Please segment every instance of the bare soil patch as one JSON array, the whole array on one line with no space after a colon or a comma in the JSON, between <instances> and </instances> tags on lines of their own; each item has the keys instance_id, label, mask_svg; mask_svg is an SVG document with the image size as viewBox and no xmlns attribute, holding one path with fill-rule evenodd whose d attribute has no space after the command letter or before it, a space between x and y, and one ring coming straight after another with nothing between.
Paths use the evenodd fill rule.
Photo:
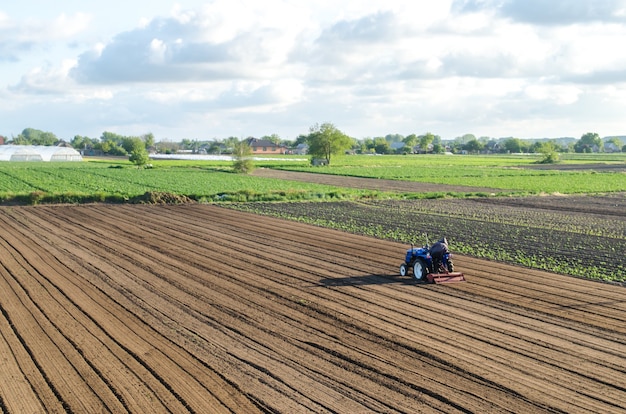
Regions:
<instances>
[{"instance_id":1,"label":"bare soil patch","mask_svg":"<svg viewBox=\"0 0 626 414\"><path fill-rule=\"evenodd\" d=\"M7 413L40 412L350 413L481 412L622 413L626 397L626 300L621 287L457 256L456 265L469 281L452 285L419 284L397 275L405 245L207 205L185 204L181 205L112 205L0 207L0 362L0 409Z\"/></svg>"},{"instance_id":2,"label":"bare soil patch","mask_svg":"<svg viewBox=\"0 0 626 414\"><path fill-rule=\"evenodd\" d=\"M320 173L313 173L290 171L264 168L260 168L253 171L253 175L263 177L306 182L342 187L376 190L381 191L407 192L450 192L473 193L497 193L506 192L506 190L483 187L459 186L440 184L416 182L398 180L378 179L358 177L342 176Z\"/></svg>"}]
</instances>

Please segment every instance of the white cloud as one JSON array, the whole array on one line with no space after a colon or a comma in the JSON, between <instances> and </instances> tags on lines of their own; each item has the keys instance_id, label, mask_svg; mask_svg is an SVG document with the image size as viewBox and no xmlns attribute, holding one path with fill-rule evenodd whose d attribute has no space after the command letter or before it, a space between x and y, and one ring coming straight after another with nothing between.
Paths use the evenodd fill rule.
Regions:
<instances>
[{"instance_id":1,"label":"white cloud","mask_svg":"<svg viewBox=\"0 0 626 414\"><path fill-rule=\"evenodd\" d=\"M576 86L566 85L547 85L534 84L526 86L525 90L526 95L531 99L536 100L547 100L552 101L559 105L567 105L575 103L578 99L582 92L582 90Z\"/></svg>"},{"instance_id":2,"label":"white cloud","mask_svg":"<svg viewBox=\"0 0 626 414\"><path fill-rule=\"evenodd\" d=\"M598 122L616 129L617 121L607 118L623 109L626 80L626 55L620 41L626 37L623 0L555 0L551 2L500 0L413 1L397 0L319 0L315 2L229 0L189 1L183 6L163 0L140 0L136 3L124 3L126 21L103 21L101 16L112 16L101 6L83 4L80 9L52 10L46 18L28 15L20 20L0 12L0 97L9 97L15 103L0 115L1 135L19 131L38 119L51 123L47 130L65 129L67 134L97 135L107 128L118 128L120 133L136 134L148 131L173 138L213 136L283 134L290 138L306 132L312 123L330 121L354 137L430 131L448 138L471 131L476 135L526 136L528 132L578 136L594 114ZM45 103L54 104L58 119L38 112ZM606 107L602 114L588 106L601 103ZM106 6L114 9L117 0Z\"/></svg>"}]
</instances>

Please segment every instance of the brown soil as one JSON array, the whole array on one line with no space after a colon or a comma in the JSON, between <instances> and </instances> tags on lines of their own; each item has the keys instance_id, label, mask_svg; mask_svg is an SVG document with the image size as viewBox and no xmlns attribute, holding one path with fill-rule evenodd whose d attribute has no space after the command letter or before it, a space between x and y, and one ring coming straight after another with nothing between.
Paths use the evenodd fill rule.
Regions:
<instances>
[{"instance_id":1,"label":"brown soil","mask_svg":"<svg viewBox=\"0 0 626 414\"><path fill-rule=\"evenodd\" d=\"M340 176L322 173L312 173L261 168L253 171L253 175L261 177L307 182L335 186L383 191L406 192L450 192L473 193L495 193L506 192L506 190L483 187L457 186L453 185L429 183L383 179L377 179L358 177Z\"/></svg>"},{"instance_id":2,"label":"brown soil","mask_svg":"<svg viewBox=\"0 0 626 414\"><path fill-rule=\"evenodd\" d=\"M0 411L11 413L34 412L356 413L477 412L623 413L626 395L626 300L621 287L456 256L456 269L464 272L468 282L445 285L420 284L397 274L406 245L200 204L178 205L117 205L0 207L0 362Z\"/></svg>"}]
</instances>

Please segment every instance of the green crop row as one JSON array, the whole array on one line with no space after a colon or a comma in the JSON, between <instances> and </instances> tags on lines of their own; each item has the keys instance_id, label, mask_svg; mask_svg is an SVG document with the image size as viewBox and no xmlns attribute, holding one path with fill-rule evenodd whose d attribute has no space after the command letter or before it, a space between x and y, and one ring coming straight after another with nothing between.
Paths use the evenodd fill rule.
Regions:
<instances>
[{"instance_id":1,"label":"green crop row","mask_svg":"<svg viewBox=\"0 0 626 414\"><path fill-rule=\"evenodd\" d=\"M0 165L0 203L29 198L32 192L40 195L34 199L52 201L70 198L80 201L81 197L86 199L125 200L151 191L168 192L199 200L220 201L288 200L292 199L399 198L416 199L466 196L471 195L445 192L426 194L422 193L392 194L236 174L230 173L232 165L225 161L154 160L152 169L138 169L125 159L100 159L81 163L5 162ZM351 156L337 157L329 167L311 167L300 158L284 158L259 161L257 166L305 171L318 173L494 188L513 191L519 194L558 193L600 193L626 191L626 174L618 172L537 170L528 168L536 161L532 157L512 156L474 156L416 155L412 156ZM571 160L577 162L598 163L598 158ZM615 156L604 161L616 163Z\"/></svg>"},{"instance_id":2,"label":"green crop row","mask_svg":"<svg viewBox=\"0 0 626 414\"><path fill-rule=\"evenodd\" d=\"M126 162L114 162L107 163L99 162L65 163L0 163L0 202L50 203L59 202L90 202L96 200L117 202L137 197L147 192L163 192L186 196L199 201L254 201L338 199L376 196L374 191L342 188L327 185L272 179L232 173L223 167L204 163L189 163L185 165L168 162L156 162L153 169L139 169Z\"/></svg>"}]
</instances>

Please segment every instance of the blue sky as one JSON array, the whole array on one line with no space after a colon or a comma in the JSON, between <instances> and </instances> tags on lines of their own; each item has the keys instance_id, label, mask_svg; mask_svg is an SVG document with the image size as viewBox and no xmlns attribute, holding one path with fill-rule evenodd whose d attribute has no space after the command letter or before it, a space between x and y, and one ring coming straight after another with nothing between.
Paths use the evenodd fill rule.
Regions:
<instances>
[{"instance_id":1,"label":"blue sky","mask_svg":"<svg viewBox=\"0 0 626 414\"><path fill-rule=\"evenodd\" d=\"M157 140L216 139L276 134L285 139L294 139L317 123L329 122L354 138L431 132L449 140L470 132L478 137L578 137L587 132L597 132L602 136L626 134L626 0L315 0L247 0L183 1L145 0L94 2L74 0L22 0L0 5L0 135L14 137L27 127L48 131L68 141L77 134L97 138L105 131L126 135L153 133Z\"/></svg>"}]
</instances>

